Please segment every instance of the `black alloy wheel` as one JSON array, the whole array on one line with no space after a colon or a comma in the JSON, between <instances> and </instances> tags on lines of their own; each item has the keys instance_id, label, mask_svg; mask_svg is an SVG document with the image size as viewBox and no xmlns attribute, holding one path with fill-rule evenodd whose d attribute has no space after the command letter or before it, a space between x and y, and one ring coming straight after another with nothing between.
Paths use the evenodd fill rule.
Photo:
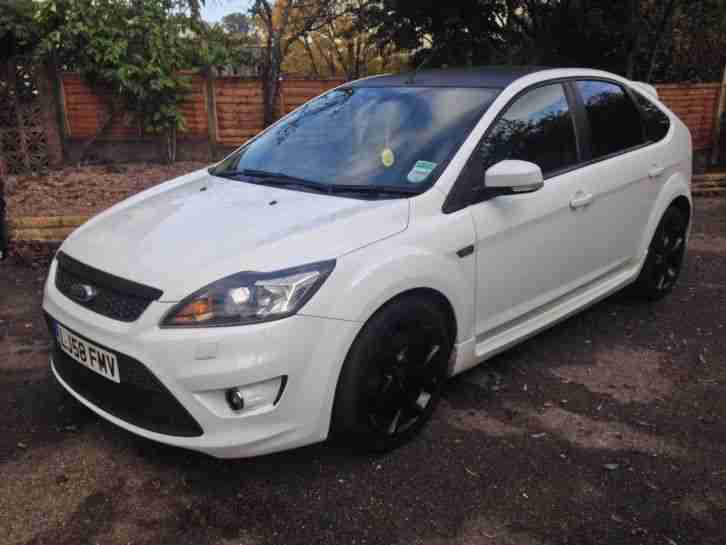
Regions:
<instances>
[{"instance_id":1,"label":"black alloy wheel","mask_svg":"<svg viewBox=\"0 0 726 545\"><path fill-rule=\"evenodd\" d=\"M448 363L452 348L452 337L443 314L436 303L421 297L407 297L392 302L381 309L366 325L352 347L343 369L336 394L333 423L334 431L352 441L357 448L368 451L384 452L403 444L419 432L430 418L439 402L448 371Z\"/></svg>"},{"instance_id":2,"label":"black alloy wheel","mask_svg":"<svg viewBox=\"0 0 726 545\"><path fill-rule=\"evenodd\" d=\"M672 291L679 277L684 261L686 249L687 220L684 214L677 207L673 206L666 211L657 228L650 246L647 258L642 271L634 286L634 293L653 300L660 299Z\"/></svg>"}]
</instances>

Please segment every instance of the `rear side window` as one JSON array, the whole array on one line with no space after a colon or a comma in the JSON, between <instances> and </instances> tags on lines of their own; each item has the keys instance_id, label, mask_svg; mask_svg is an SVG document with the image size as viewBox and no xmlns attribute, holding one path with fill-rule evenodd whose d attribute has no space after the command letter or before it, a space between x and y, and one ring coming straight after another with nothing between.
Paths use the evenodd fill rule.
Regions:
<instances>
[{"instance_id":1,"label":"rear side window","mask_svg":"<svg viewBox=\"0 0 726 545\"><path fill-rule=\"evenodd\" d=\"M573 121L568 102L562 84L553 84L540 87L526 93L516 100L499 119L482 142L479 152L485 170L502 160L513 159L529 161L539 165L544 175L569 167L577 163L577 149Z\"/></svg>"},{"instance_id":2,"label":"rear side window","mask_svg":"<svg viewBox=\"0 0 726 545\"><path fill-rule=\"evenodd\" d=\"M644 127L647 141L652 142L657 142L664 138L668 133L670 126L670 120L667 115L644 96L636 92L634 94L642 112L644 123Z\"/></svg>"},{"instance_id":3,"label":"rear side window","mask_svg":"<svg viewBox=\"0 0 726 545\"><path fill-rule=\"evenodd\" d=\"M582 98L588 118L591 131L591 143L593 159L616 153L641 144L644 142L640 113L623 88L616 84L602 81L577 81L576 86Z\"/></svg>"}]
</instances>

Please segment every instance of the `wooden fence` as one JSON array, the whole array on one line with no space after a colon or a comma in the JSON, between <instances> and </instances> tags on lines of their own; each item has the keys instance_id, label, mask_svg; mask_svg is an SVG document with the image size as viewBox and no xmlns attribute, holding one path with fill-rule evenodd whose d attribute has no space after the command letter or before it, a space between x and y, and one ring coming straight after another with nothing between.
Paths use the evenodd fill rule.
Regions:
<instances>
[{"instance_id":1,"label":"wooden fence","mask_svg":"<svg viewBox=\"0 0 726 545\"><path fill-rule=\"evenodd\" d=\"M713 145L716 113L720 96L721 85L717 83L708 83L704 84L669 84L656 86L661 99L689 128L692 134L694 150L698 151L710 149Z\"/></svg>"},{"instance_id":2,"label":"wooden fence","mask_svg":"<svg viewBox=\"0 0 726 545\"><path fill-rule=\"evenodd\" d=\"M191 77L190 91L181 107L187 129L180 134L181 139L208 140L223 147L235 147L264 129L262 88L260 80L235 77L207 78L194 73ZM107 96L102 92L91 88L76 73L64 73L60 77L63 115L66 137L73 140L88 139L97 134L108 120ZM278 100L278 114L286 114L310 99L345 82L341 79L326 79L316 80L295 78L283 79ZM128 115L116 115L108 130L104 131L103 140L132 140L146 137L140 125L132 120Z\"/></svg>"}]
</instances>

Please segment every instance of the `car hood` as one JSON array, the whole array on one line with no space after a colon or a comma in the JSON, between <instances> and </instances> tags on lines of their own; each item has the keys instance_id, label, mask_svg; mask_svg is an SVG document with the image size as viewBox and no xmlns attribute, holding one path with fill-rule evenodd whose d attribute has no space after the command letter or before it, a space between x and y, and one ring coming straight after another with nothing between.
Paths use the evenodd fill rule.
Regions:
<instances>
[{"instance_id":1,"label":"car hood","mask_svg":"<svg viewBox=\"0 0 726 545\"><path fill-rule=\"evenodd\" d=\"M409 203L407 199L368 201L263 186L218 178L200 171L149 190L120 203L92 219L72 234L63 244L62 250L72 257L90 266L121 277L161 289L164 293L161 301L178 301L211 282L241 271L272 271L338 257L404 230L408 225Z\"/></svg>"}]
</instances>

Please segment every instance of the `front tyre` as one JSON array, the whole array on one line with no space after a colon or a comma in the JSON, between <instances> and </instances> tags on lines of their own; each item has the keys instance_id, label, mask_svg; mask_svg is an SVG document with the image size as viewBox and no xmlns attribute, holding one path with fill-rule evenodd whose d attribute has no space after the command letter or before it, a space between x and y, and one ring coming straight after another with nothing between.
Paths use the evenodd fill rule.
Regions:
<instances>
[{"instance_id":1,"label":"front tyre","mask_svg":"<svg viewBox=\"0 0 726 545\"><path fill-rule=\"evenodd\" d=\"M680 274L686 252L686 237L688 221L684 213L675 206L671 206L665 212L656 230L648 251L646 260L639 276L633 286L632 292L638 296L653 300L659 300L672 291Z\"/></svg>"},{"instance_id":2,"label":"front tyre","mask_svg":"<svg viewBox=\"0 0 726 545\"><path fill-rule=\"evenodd\" d=\"M353 344L345 361L337 387L332 420L332 430L337 437L346 439L357 450L380 452L389 451L408 441L418 433L430 419L439 402L448 371L448 363L453 345L453 338L445 314L437 303L425 297L414 295L397 298L385 305L366 323Z\"/></svg>"}]
</instances>

